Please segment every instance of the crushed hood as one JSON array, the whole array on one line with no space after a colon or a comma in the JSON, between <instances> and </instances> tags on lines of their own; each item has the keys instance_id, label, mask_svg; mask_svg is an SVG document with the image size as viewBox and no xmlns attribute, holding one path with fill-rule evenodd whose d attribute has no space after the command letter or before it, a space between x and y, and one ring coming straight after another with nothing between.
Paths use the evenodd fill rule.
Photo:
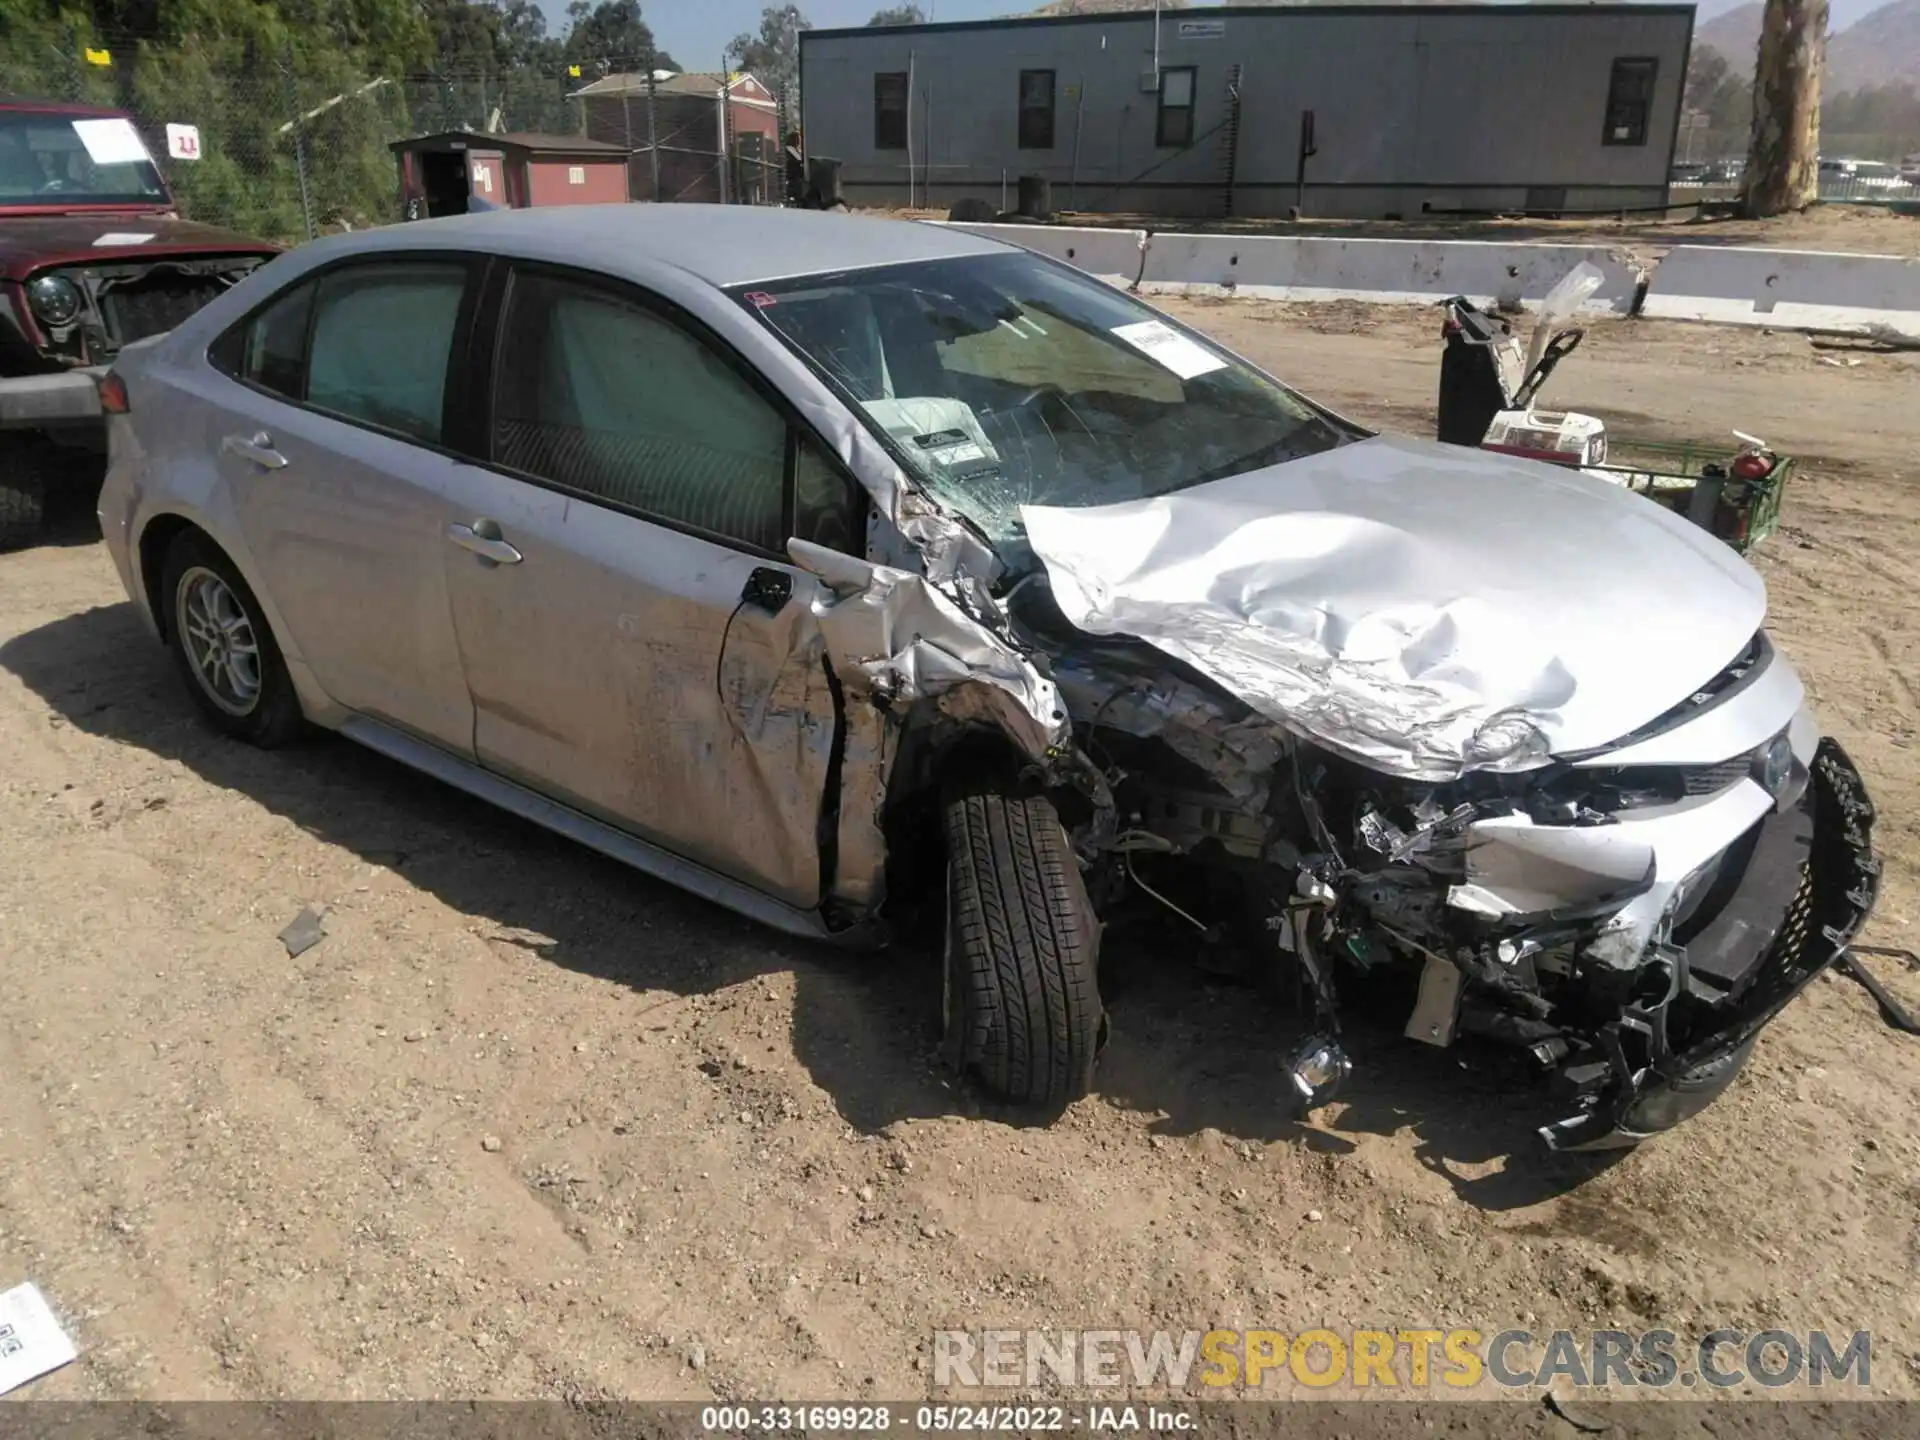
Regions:
<instances>
[{"instance_id":1,"label":"crushed hood","mask_svg":"<svg viewBox=\"0 0 1920 1440\"><path fill-rule=\"evenodd\" d=\"M1090 509L1024 507L1021 517L1066 619L1089 633L1133 636L1198 669L1267 717L1385 772L1437 782L1474 769L1524 770L1547 756L1604 747L1685 699L1737 656L1764 619L1765 589L1753 569L1706 531L1627 491L1571 470L1421 440L1379 437L1161 497Z\"/></svg>"}]
</instances>

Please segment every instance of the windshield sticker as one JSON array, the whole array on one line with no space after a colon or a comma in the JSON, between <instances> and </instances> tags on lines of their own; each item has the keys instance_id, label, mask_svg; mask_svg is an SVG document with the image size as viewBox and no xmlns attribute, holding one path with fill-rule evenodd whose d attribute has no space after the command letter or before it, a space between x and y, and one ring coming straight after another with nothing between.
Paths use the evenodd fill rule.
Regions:
<instances>
[{"instance_id":1,"label":"windshield sticker","mask_svg":"<svg viewBox=\"0 0 1920 1440\"><path fill-rule=\"evenodd\" d=\"M74 120L72 125L92 161L99 166L146 162L150 158L143 141L131 122L123 117Z\"/></svg>"},{"instance_id":2,"label":"windshield sticker","mask_svg":"<svg viewBox=\"0 0 1920 1440\"><path fill-rule=\"evenodd\" d=\"M748 292L744 298L757 309L763 309L771 307L778 303L776 297L766 292Z\"/></svg>"},{"instance_id":3,"label":"windshield sticker","mask_svg":"<svg viewBox=\"0 0 1920 1440\"><path fill-rule=\"evenodd\" d=\"M94 247L117 246L128 246L148 243L157 237L151 233L123 232L108 232L98 236L92 243Z\"/></svg>"},{"instance_id":4,"label":"windshield sticker","mask_svg":"<svg viewBox=\"0 0 1920 1440\"><path fill-rule=\"evenodd\" d=\"M1226 367L1227 362L1212 354L1200 345L1157 319L1114 327L1112 334L1138 349L1182 380L1191 379Z\"/></svg>"},{"instance_id":5,"label":"windshield sticker","mask_svg":"<svg viewBox=\"0 0 1920 1440\"><path fill-rule=\"evenodd\" d=\"M951 468L956 465L988 460L988 454L962 429L951 429L938 432L917 435L912 438L912 443L927 452L929 459L942 466Z\"/></svg>"}]
</instances>

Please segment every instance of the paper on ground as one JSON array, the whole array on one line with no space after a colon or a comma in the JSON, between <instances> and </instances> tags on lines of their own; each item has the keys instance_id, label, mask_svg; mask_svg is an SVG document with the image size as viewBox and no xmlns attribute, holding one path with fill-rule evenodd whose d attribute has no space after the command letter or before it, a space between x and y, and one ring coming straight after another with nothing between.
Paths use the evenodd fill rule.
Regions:
<instances>
[{"instance_id":1,"label":"paper on ground","mask_svg":"<svg viewBox=\"0 0 1920 1440\"><path fill-rule=\"evenodd\" d=\"M78 1352L61 1327L37 1287L29 1281L0 1294L0 1396L75 1359Z\"/></svg>"},{"instance_id":2,"label":"paper on ground","mask_svg":"<svg viewBox=\"0 0 1920 1440\"><path fill-rule=\"evenodd\" d=\"M1182 380L1194 378L1226 367L1227 362L1161 321L1145 321L1115 327L1111 333L1138 349Z\"/></svg>"}]
</instances>

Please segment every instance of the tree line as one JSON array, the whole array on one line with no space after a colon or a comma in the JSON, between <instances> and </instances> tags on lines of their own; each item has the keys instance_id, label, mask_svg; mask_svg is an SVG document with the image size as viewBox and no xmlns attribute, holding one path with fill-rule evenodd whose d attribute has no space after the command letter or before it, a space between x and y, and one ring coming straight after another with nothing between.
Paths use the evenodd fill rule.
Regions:
<instances>
[{"instance_id":1,"label":"tree line","mask_svg":"<svg viewBox=\"0 0 1920 1440\"><path fill-rule=\"evenodd\" d=\"M1920 148L1920 90L1909 84L1890 84L1822 96L1820 110L1821 145L1827 152L1856 158L1894 161ZM1684 100L1684 111L1697 118L1708 139L1692 158L1708 160L1722 158L1721 152L1744 155L1753 120L1753 75L1739 72L1717 49L1696 46L1689 63Z\"/></svg>"},{"instance_id":2,"label":"tree line","mask_svg":"<svg viewBox=\"0 0 1920 1440\"><path fill-rule=\"evenodd\" d=\"M388 144L407 135L457 128L575 133L583 122L570 94L604 75L683 68L657 41L639 0L571 0L562 26L552 28L533 0L0 0L0 93L116 105L131 111L160 157L167 123L198 126L202 158L165 165L186 214L272 239L293 240L312 230L381 223L397 216L397 171ZM754 72L799 115L799 35L811 25L797 4L764 7L757 29L737 35L726 48L728 68ZM913 24L927 18L918 5L881 7L871 25Z\"/></svg>"}]
</instances>

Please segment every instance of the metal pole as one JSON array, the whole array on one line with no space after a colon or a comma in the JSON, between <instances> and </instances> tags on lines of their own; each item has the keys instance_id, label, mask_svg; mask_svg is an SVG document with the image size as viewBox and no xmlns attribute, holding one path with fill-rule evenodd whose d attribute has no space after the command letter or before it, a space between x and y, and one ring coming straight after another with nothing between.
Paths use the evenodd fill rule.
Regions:
<instances>
[{"instance_id":1,"label":"metal pole","mask_svg":"<svg viewBox=\"0 0 1920 1440\"><path fill-rule=\"evenodd\" d=\"M906 104L907 178L908 187L907 208L913 208L915 201L915 179L911 116L915 76L915 52L910 49Z\"/></svg>"},{"instance_id":2,"label":"metal pole","mask_svg":"<svg viewBox=\"0 0 1920 1440\"><path fill-rule=\"evenodd\" d=\"M1081 145L1081 134L1083 125L1084 105L1085 75L1081 73L1076 89L1076 121L1070 173L1069 206L1077 210L1077 176Z\"/></svg>"},{"instance_id":3,"label":"metal pole","mask_svg":"<svg viewBox=\"0 0 1920 1440\"><path fill-rule=\"evenodd\" d=\"M293 67L293 49L290 40L286 46L283 70L287 105L294 122L292 130L303 225L305 238L310 241L315 238L315 232L307 171L306 149Z\"/></svg>"},{"instance_id":4,"label":"metal pole","mask_svg":"<svg viewBox=\"0 0 1920 1440\"><path fill-rule=\"evenodd\" d=\"M656 106L656 68L654 55L650 52L648 57L647 88L647 126L651 181L651 200L657 203L661 197L661 185Z\"/></svg>"},{"instance_id":5,"label":"metal pole","mask_svg":"<svg viewBox=\"0 0 1920 1440\"><path fill-rule=\"evenodd\" d=\"M728 125L729 98L728 91L728 52L723 52L723 64L718 99L717 121L718 125L718 176L719 202L724 205L730 203Z\"/></svg>"}]
</instances>

